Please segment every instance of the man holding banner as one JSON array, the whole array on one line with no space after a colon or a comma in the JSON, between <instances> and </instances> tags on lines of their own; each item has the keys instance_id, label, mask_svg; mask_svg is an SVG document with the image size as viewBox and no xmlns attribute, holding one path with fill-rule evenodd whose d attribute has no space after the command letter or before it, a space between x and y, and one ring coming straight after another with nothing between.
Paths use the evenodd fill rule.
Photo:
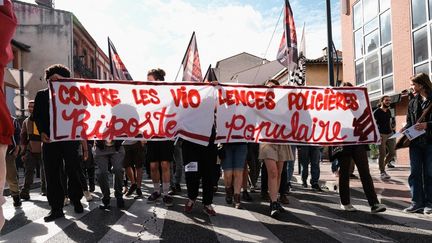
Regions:
<instances>
[{"instance_id":1,"label":"man holding banner","mask_svg":"<svg viewBox=\"0 0 432 243\"><path fill-rule=\"evenodd\" d=\"M40 133L43 144L42 155L45 168L45 172L47 187L47 197L51 210L48 216L44 217L45 222L55 221L55 219L64 217L63 209L64 197L65 193L61 185L60 170L64 162L65 170L68 180L67 193L74 207L75 213L83 213L83 207L80 201L83 195L79 177L80 167L79 162L78 149L80 145L79 141L51 141L50 137L51 133L49 93L48 88L37 92L35 100L35 104L33 114L33 118ZM45 78L47 81L70 77L70 70L63 65L57 64L49 67L45 70Z\"/></svg>"}]
</instances>

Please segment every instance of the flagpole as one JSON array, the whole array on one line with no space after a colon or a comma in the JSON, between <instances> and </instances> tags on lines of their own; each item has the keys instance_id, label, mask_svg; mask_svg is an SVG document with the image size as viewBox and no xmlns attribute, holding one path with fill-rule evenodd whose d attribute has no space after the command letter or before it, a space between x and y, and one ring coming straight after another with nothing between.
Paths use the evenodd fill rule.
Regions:
<instances>
[{"instance_id":1,"label":"flagpole","mask_svg":"<svg viewBox=\"0 0 432 243\"><path fill-rule=\"evenodd\" d=\"M111 43L109 36L107 37L108 41L108 51L110 63L110 70L111 74L113 77L114 80L113 64L112 61L111 50L110 41Z\"/></svg>"},{"instance_id":2,"label":"flagpole","mask_svg":"<svg viewBox=\"0 0 432 243\"><path fill-rule=\"evenodd\" d=\"M180 65L177 73L174 81L177 81L177 78L179 74L180 70L182 66L182 62Z\"/></svg>"},{"instance_id":3,"label":"flagpole","mask_svg":"<svg viewBox=\"0 0 432 243\"><path fill-rule=\"evenodd\" d=\"M327 20L327 35L328 39L327 44L327 49L328 69L328 74L329 84L330 86L334 86L334 73L333 60L332 35L331 15L331 5L330 0L326 0Z\"/></svg>"}]
</instances>

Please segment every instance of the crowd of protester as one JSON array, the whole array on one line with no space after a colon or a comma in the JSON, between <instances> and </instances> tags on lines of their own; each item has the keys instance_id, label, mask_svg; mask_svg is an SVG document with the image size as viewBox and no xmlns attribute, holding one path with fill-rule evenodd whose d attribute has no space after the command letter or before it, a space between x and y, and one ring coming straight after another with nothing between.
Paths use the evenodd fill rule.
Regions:
<instances>
[{"instance_id":1,"label":"crowd of protester","mask_svg":"<svg viewBox=\"0 0 432 243\"><path fill-rule=\"evenodd\" d=\"M15 132L5 154L6 164L6 181L15 207L21 207L21 200L31 200L30 191L36 169L41 181L41 194L47 197L51 210L44 220L48 223L64 216L63 207L70 203L76 213L83 213L82 196L88 201L92 201L97 184L102 194L100 210L111 209L111 185L113 186L116 207L125 208L124 198L143 199L150 203L162 202L167 208L176 204L173 195L182 193L182 176L184 175L187 199L184 208L184 213L190 213L196 205L200 187L202 188L202 211L210 216L217 216L213 204L213 198L222 177L225 190L225 202L237 209L242 209L242 201L252 201L249 192L261 191L261 200L269 202L269 215L276 217L286 211L296 157L301 167L301 183L304 188L311 187L312 191L323 192L319 182L322 157L322 148L318 146L257 143L237 143L215 144L216 124L213 125L210 140L207 146L199 145L183 139L154 141L100 141L50 141L49 98L49 90L45 89L38 92L34 101L29 102L28 109L30 115L22 123L11 117ZM425 214L431 214L432 207L432 114L422 115L431 103L432 97L432 86L428 76L424 74L411 77L411 85L416 95L410 100L406 126L401 131L414 125L419 129L427 132L414 140L410 148L411 174L409 179L412 195L412 205L404 212L416 212L423 210ZM386 206L379 202L370 172L367 152L370 147L366 145L331 146L333 164L332 169L339 178L340 209L352 212L357 210L350 202L350 192L349 181L356 165L365 194L372 213L378 213L386 210ZM384 169L395 156L395 145L390 137L395 131L389 111L389 96L384 96L380 101L380 106L374 113L381 136L381 144L379 148L379 165L382 181L391 178ZM64 66L59 64L48 67L45 71L46 81L70 77L70 71ZM19 157L24 161L25 176L23 185L20 189L15 160ZM164 81L165 72L160 69L153 69L148 72L148 81ZM148 175L152 182L151 188L143 186L143 175ZM275 80L268 80L265 85L271 87L280 84ZM145 200L143 191L149 196ZM112 176L114 183L109 183ZM343 86L351 86L348 82ZM424 120L418 121L421 116Z\"/></svg>"}]
</instances>

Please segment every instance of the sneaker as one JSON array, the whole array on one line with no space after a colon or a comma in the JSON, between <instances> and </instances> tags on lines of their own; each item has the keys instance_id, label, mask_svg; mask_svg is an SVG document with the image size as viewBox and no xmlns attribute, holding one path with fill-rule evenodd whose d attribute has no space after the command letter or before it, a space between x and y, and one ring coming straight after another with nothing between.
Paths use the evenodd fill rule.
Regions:
<instances>
[{"instance_id":1,"label":"sneaker","mask_svg":"<svg viewBox=\"0 0 432 243\"><path fill-rule=\"evenodd\" d=\"M122 194L126 194L128 191L128 190L127 186L124 186L123 189Z\"/></svg>"},{"instance_id":2,"label":"sneaker","mask_svg":"<svg viewBox=\"0 0 432 243\"><path fill-rule=\"evenodd\" d=\"M154 192L148 197L147 202L148 203L152 203L156 202L156 201L161 195L160 193L155 191L156 192Z\"/></svg>"},{"instance_id":3,"label":"sneaker","mask_svg":"<svg viewBox=\"0 0 432 243\"><path fill-rule=\"evenodd\" d=\"M93 200L91 193L88 191L84 191L84 195L86 199L87 202L89 202Z\"/></svg>"},{"instance_id":4,"label":"sneaker","mask_svg":"<svg viewBox=\"0 0 432 243\"><path fill-rule=\"evenodd\" d=\"M207 214L209 216L216 216L216 212L215 211L211 205L207 205L203 207L203 212Z\"/></svg>"},{"instance_id":5,"label":"sneaker","mask_svg":"<svg viewBox=\"0 0 432 243\"><path fill-rule=\"evenodd\" d=\"M393 163L388 163L387 166L389 168L395 168L395 165L391 164Z\"/></svg>"},{"instance_id":6,"label":"sneaker","mask_svg":"<svg viewBox=\"0 0 432 243\"><path fill-rule=\"evenodd\" d=\"M173 199L170 195L166 195L164 196L163 197L163 201L165 205L165 206L169 207L173 206Z\"/></svg>"},{"instance_id":7,"label":"sneaker","mask_svg":"<svg viewBox=\"0 0 432 243\"><path fill-rule=\"evenodd\" d=\"M278 209L277 202L271 202L270 205L270 216L274 218L278 217L278 216L280 212Z\"/></svg>"},{"instance_id":8,"label":"sneaker","mask_svg":"<svg viewBox=\"0 0 432 243\"><path fill-rule=\"evenodd\" d=\"M42 196L46 196L47 195L46 192L41 192L40 195ZM30 198L29 196L27 200L30 200Z\"/></svg>"},{"instance_id":9,"label":"sneaker","mask_svg":"<svg viewBox=\"0 0 432 243\"><path fill-rule=\"evenodd\" d=\"M64 200L64 206L66 206L70 204L70 201L68 197L65 197Z\"/></svg>"},{"instance_id":10,"label":"sneaker","mask_svg":"<svg viewBox=\"0 0 432 243\"><path fill-rule=\"evenodd\" d=\"M275 205L277 209L280 213L285 213L286 211L282 205L278 202L277 201Z\"/></svg>"},{"instance_id":11,"label":"sneaker","mask_svg":"<svg viewBox=\"0 0 432 243\"><path fill-rule=\"evenodd\" d=\"M99 209L103 210L110 209L110 201L109 199L107 200L102 199L102 204L99 205Z\"/></svg>"},{"instance_id":12,"label":"sneaker","mask_svg":"<svg viewBox=\"0 0 432 243\"><path fill-rule=\"evenodd\" d=\"M137 188L136 191L137 196L134 197L134 199L138 199L143 197L143 195L141 189L142 188Z\"/></svg>"},{"instance_id":13,"label":"sneaker","mask_svg":"<svg viewBox=\"0 0 432 243\"><path fill-rule=\"evenodd\" d=\"M253 193L257 192L256 191L256 186L251 186L250 188L250 192Z\"/></svg>"},{"instance_id":14,"label":"sneaker","mask_svg":"<svg viewBox=\"0 0 432 243\"><path fill-rule=\"evenodd\" d=\"M376 203L378 204L374 204L371 208L371 213L378 213L386 211L386 206L383 204Z\"/></svg>"},{"instance_id":15,"label":"sneaker","mask_svg":"<svg viewBox=\"0 0 432 243\"><path fill-rule=\"evenodd\" d=\"M391 178L391 176L389 176L386 172L382 172L380 176L381 178L381 180L386 180Z\"/></svg>"},{"instance_id":16,"label":"sneaker","mask_svg":"<svg viewBox=\"0 0 432 243\"><path fill-rule=\"evenodd\" d=\"M323 191L321 187L320 188L319 184L313 184L311 187L313 191L322 192Z\"/></svg>"},{"instance_id":17,"label":"sneaker","mask_svg":"<svg viewBox=\"0 0 432 243\"><path fill-rule=\"evenodd\" d=\"M124 208L125 206L125 202L123 198L117 198L116 200L117 204L117 208Z\"/></svg>"},{"instance_id":18,"label":"sneaker","mask_svg":"<svg viewBox=\"0 0 432 243\"><path fill-rule=\"evenodd\" d=\"M30 200L30 196L29 193L21 192L20 194L20 198L25 201L26 201Z\"/></svg>"},{"instance_id":19,"label":"sneaker","mask_svg":"<svg viewBox=\"0 0 432 243\"><path fill-rule=\"evenodd\" d=\"M130 197L134 192L137 188L137 184L132 184L125 195L125 196Z\"/></svg>"},{"instance_id":20,"label":"sneaker","mask_svg":"<svg viewBox=\"0 0 432 243\"><path fill-rule=\"evenodd\" d=\"M353 204L342 205L341 203L341 207L340 205L341 209L342 209L349 212L356 212L357 210L356 208L351 205Z\"/></svg>"},{"instance_id":21,"label":"sneaker","mask_svg":"<svg viewBox=\"0 0 432 243\"><path fill-rule=\"evenodd\" d=\"M50 222L56 220L56 219L64 217L64 214L62 210L51 210L48 215L49 216L44 217L44 221L46 222Z\"/></svg>"},{"instance_id":22,"label":"sneaker","mask_svg":"<svg viewBox=\"0 0 432 243\"><path fill-rule=\"evenodd\" d=\"M192 210L195 203L195 201L190 199L188 199L187 203L185 205L184 212L186 213L190 213Z\"/></svg>"},{"instance_id":23,"label":"sneaker","mask_svg":"<svg viewBox=\"0 0 432 243\"><path fill-rule=\"evenodd\" d=\"M287 196L285 195L280 195L279 199L278 200L280 203L285 204L289 204L289 200Z\"/></svg>"},{"instance_id":24,"label":"sneaker","mask_svg":"<svg viewBox=\"0 0 432 243\"><path fill-rule=\"evenodd\" d=\"M19 195L15 195L17 196L13 196L13 202L14 200L13 205L15 207L20 207L22 205L21 200Z\"/></svg>"},{"instance_id":25,"label":"sneaker","mask_svg":"<svg viewBox=\"0 0 432 243\"><path fill-rule=\"evenodd\" d=\"M414 204L413 204L407 208L404 209L403 212L408 213L414 213L419 212L424 210L424 207L422 206L418 206Z\"/></svg>"},{"instance_id":26,"label":"sneaker","mask_svg":"<svg viewBox=\"0 0 432 243\"><path fill-rule=\"evenodd\" d=\"M250 196L247 190L244 190L242 193L242 199L245 201L250 201L248 202L252 201L252 197Z\"/></svg>"},{"instance_id":27,"label":"sneaker","mask_svg":"<svg viewBox=\"0 0 432 243\"><path fill-rule=\"evenodd\" d=\"M83 213L84 210L82 205L80 201L76 201L78 202L73 202L74 208L75 213Z\"/></svg>"},{"instance_id":28,"label":"sneaker","mask_svg":"<svg viewBox=\"0 0 432 243\"><path fill-rule=\"evenodd\" d=\"M423 212L425 215L429 215L432 214L432 207L425 207L423 211Z\"/></svg>"}]
</instances>

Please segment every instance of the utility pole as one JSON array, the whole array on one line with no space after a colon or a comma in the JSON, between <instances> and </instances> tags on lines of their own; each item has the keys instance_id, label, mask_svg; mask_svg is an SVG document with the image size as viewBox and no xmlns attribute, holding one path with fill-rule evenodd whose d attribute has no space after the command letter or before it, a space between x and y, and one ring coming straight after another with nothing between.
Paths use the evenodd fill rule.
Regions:
<instances>
[{"instance_id":1,"label":"utility pole","mask_svg":"<svg viewBox=\"0 0 432 243\"><path fill-rule=\"evenodd\" d=\"M24 98L25 94L24 89L24 71L21 67L19 70L20 76L20 104L21 118L24 119L25 115L25 109Z\"/></svg>"},{"instance_id":2,"label":"utility pole","mask_svg":"<svg viewBox=\"0 0 432 243\"><path fill-rule=\"evenodd\" d=\"M334 63L333 54L333 46L332 33L331 14L331 4L330 0L326 0L327 20L327 49L328 69L328 78L330 87L335 85L334 78L334 68L333 61Z\"/></svg>"}]
</instances>

